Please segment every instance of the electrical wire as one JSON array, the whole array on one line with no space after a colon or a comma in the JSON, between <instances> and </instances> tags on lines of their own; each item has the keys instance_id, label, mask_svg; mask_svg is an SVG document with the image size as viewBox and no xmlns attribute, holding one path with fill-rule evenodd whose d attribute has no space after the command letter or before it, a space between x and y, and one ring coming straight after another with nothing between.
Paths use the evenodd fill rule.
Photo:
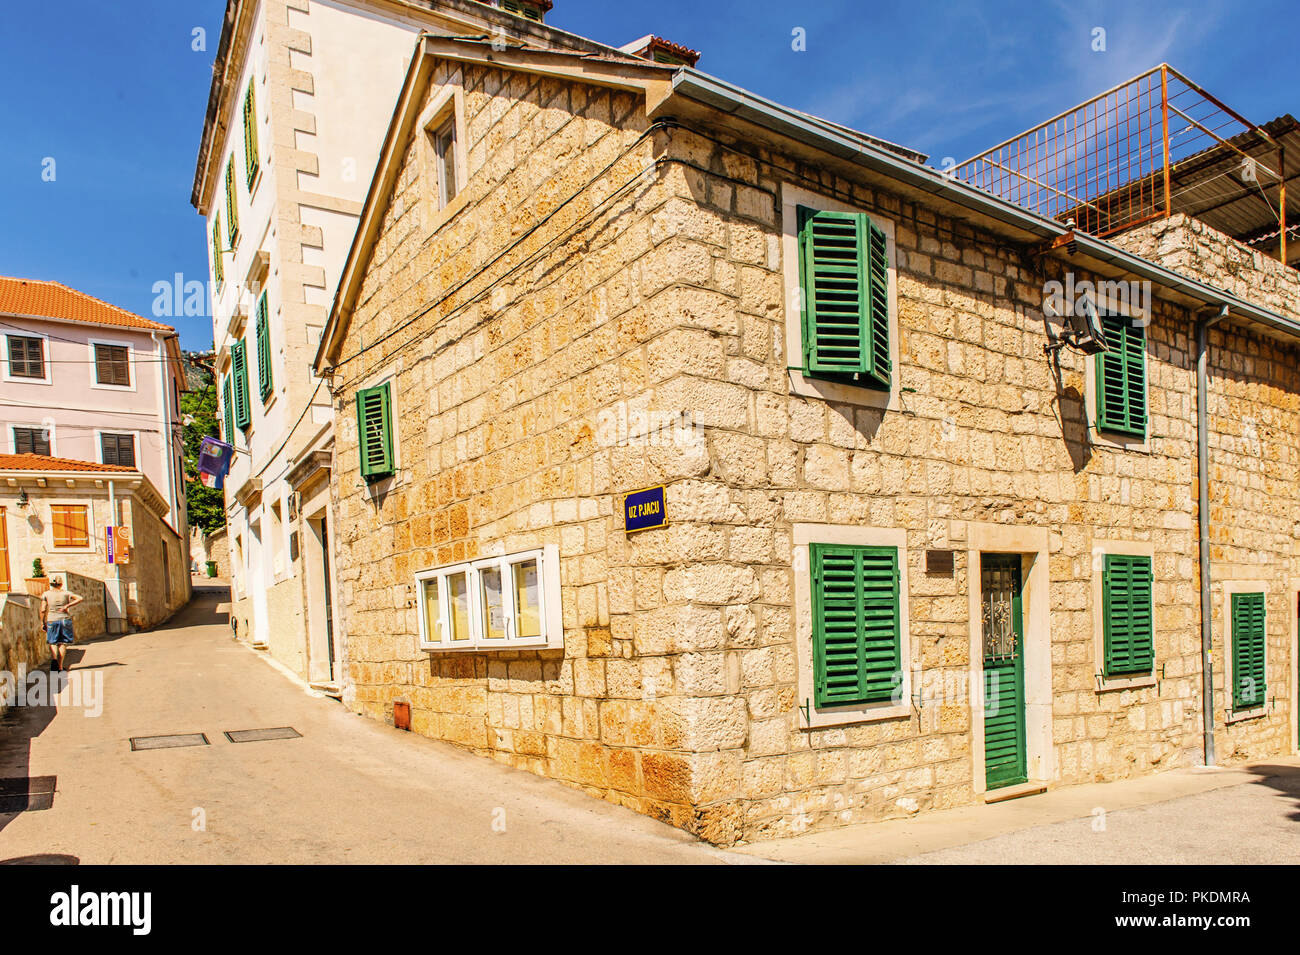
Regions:
<instances>
[{"instance_id":1,"label":"electrical wire","mask_svg":"<svg viewBox=\"0 0 1300 955\"><path fill-rule=\"evenodd\" d=\"M391 337L434 309L494 265L551 220L554 216L596 183L658 130L678 125L670 121L661 120L652 124L607 165L547 214L468 277L447 291L443 296L411 315L371 344L363 346L332 365L331 369L343 365L368 352L374 347ZM608 197L602 205L610 201ZM505 274L512 274L514 270Z\"/></svg>"}]
</instances>

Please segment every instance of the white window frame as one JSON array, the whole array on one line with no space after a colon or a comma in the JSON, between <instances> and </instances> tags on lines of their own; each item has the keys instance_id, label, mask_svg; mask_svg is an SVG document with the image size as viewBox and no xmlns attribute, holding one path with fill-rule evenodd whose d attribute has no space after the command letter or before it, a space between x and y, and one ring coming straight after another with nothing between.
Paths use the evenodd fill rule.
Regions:
<instances>
[{"instance_id":1,"label":"white window frame","mask_svg":"<svg viewBox=\"0 0 1300 955\"><path fill-rule=\"evenodd\" d=\"M1149 315L1144 318L1128 304L1108 293L1103 295L1093 291L1094 306L1101 312L1118 315L1140 325L1144 332L1144 361L1146 370L1145 383L1147 410L1147 425L1144 436L1140 439L1135 436L1101 430L1098 425L1099 417L1096 380L1098 355L1088 354L1084 356L1085 370L1085 413L1090 441L1094 445L1113 449L1149 453L1152 427L1151 410L1151 364L1153 355L1149 333L1152 325Z\"/></svg>"},{"instance_id":2,"label":"white window frame","mask_svg":"<svg viewBox=\"0 0 1300 955\"><path fill-rule=\"evenodd\" d=\"M898 302L896 226L894 221L868 210L783 181L781 197L782 225L781 248L781 267L784 289L784 354L791 394L892 411L901 409L901 380L902 374L900 324ZM885 233L888 263L888 302L891 370L889 390L805 376L801 368L803 349L803 324L798 233L798 210L800 206L822 211L867 214L873 223Z\"/></svg>"},{"instance_id":3,"label":"white window frame","mask_svg":"<svg viewBox=\"0 0 1300 955\"><path fill-rule=\"evenodd\" d=\"M49 518L45 532L46 545L50 553L59 555L72 554L93 554L97 552L98 532L94 505L95 501L91 498L71 498L59 497L50 499L46 505ZM53 506L82 506L86 507L88 544L84 546L59 546L55 544L52 511Z\"/></svg>"},{"instance_id":4,"label":"white window frame","mask_svg":"<svg viewBox=\"0 0 1300 955\"><path fill-rule=\"evenodd\" d=\"M1092 615L1095 680L1094 693L1099 694L1115 690L1129 690L1157 685L1161 663L1157 651L1158 643L1155 616L1159 604L1155 597L1156 577L1155 547L1153 542L1146 542L1096 538L1093 542L1092 555L1092 597L1094 611ZM1106 555L1146 557L1151 560L1153 577L1152 635L1153 645L1153 668L1150 674L1106 676L1105 671L1104 569Z\"/></svg>"},{"instance_id":5,"label":"white window frame","mask_svg":"<svg viewBox=\"0 0 1300 955\"><path fill-rule=\"evenodd\" d=\"M1269 582L1257 579L1226 579L1222 584L1220 598L1220 613L1221 643L1224 665L1224 680L1222 694L1225 725L1266 716L1271 708L1268 689L1271 672L1269 656L1269 629L1271 616L1268 605L1270 594ZM1262 705L1242 710L1233 710L1233 655L1232 596L1245 593L1263 593L1265 605L1265 697Z\"/></svg>"},{"instance_id":6,"label":"white window frame","mask_svg":"<svg viewBox=\"0 0 1300 955\"><path fill-rule=\"evenodd\" d=\"M424 181L422 191L424 231L426 236L431 235L462 208L467 202L468 172L464 92L460 84L460 76L458 71L447 82L443 89L432 97L428 106L420 116L418 126L422 133L418 140ZM452 124L452 156L445 169L453 176L455 190L449 198L437 185L439 162L434 143L435 135L449 120Z\"/></svg>"},{"instance_id":7,"label":"white window frame","mask_svg":"<svg viewBox=\"0 0 1300 955\"><path fill-rule=\"evenodd\" d=\"M123 340L92 338L87 341L89 353L89 383L91 388L119 392L136 392L139 375L136 365L136 351L134 343L129 340ZM96 345L123 347L127 348L127 357L129 384L124 386L100 383L97 379L97 363L95 349Z\"/></svg>"},{"instance_id":8,"label":"white window frame","mask_svg":"<svg viewBox=\"0 0 1300 955\"><path fill-rule=\"evenodd\" d=\"M57 425L52 422L47 425L40 422L8 421L6 425L6 442L9 453L17 454L15 429L21 429L43 431L47 432L50 448L50 457L59 457L57 445Z\"/></svg>"},{"instance_id":9,"label":"white window frame","mask_svg":"<svg viewBox=\"0 0 1300 955\"><path fill-rule=\"evenodd\" d=\"M912 687L920 682L920 661L913 657L910 624L909 555L906 529L795 523L793 529L796 610L795 615L798 726L801 731L911 717L913 710ZM901 671L901 685L895 699L868 703L818 707L815 701L813 616L810 544L822 544L895 548L898 554L899 582L899 655Z\"/></svg>"},{"instance_id":10,"label":"white window frame","mask_svg":"<svg viewBox=\"0 0 1300 955\"><path fill-rule=\"evenodd\" d=\"M486 650L563 649L563 624L561 612L559 553L557 545L546 545L542 548L490 557L420 571L414 576L418 605L419 650L435 652L482 652ZM511 567L530 560L537 560L539 575L539 615L542 633L536 637L521 638L517 634L517 618L511 574ZM506 617L507 637L490 639L483 634L482 620L484 611L482 594L481 570L492 567L499 568L502 578L502 596ZM469 597L469 640L454 642L450 638L450 603L447 597L447 577L466 574ZM425 581L437 581L440 613L435 634L428 633L425 588Z\"/></svg>"},{"instance_id":11,"label":"white window frame","mask_svg":"<svg viewBox=\"0 0 1300 955\"><path fill-rule=\"evenodd\" d=\"M99 463L106 464L103 458L103 436L108 434L115 435L130 435L133 439L135 462L134 467L138 470L143 470L142 458L142 435L140 431L127 428L116 429L115 428L94 429L95 446Z\"/></svg>"},{"instance_id":12,"label":"white window frame","mask_svg":"<svg viewBox=\"0 0 1300 955\"><path fill-rule=\"evenodd\" d=\"M7 382L32 384L37 385L52 385L52 357L49 336L39 331L15 328L6 331L3 343L3 354L0 358L3 364L3 380ZM42 342L42 349L44 377L40 378L12 375L10 366L9 337L39 338Z\"/></svg>"}]
</instances>

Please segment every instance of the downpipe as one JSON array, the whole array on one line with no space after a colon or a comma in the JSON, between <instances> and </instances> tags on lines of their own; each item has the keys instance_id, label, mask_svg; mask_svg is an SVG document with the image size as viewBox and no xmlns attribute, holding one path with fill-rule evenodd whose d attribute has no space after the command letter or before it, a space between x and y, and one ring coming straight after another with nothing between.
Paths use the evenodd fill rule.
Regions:
<instances>
[{"instance_id":1,"label":"downpipe","mask_svg":"<svg viewBox=\"0 0 1300 955\"><path fill-rule=\"evenodd\" d=\"M1224 304L1216 314L1199 313L1196 325L1196 380L1197 396L1196 411L1198 478L1198 542L1199 548L1201 648L1203 678L1202 695L1204 746L1204 764L1209 767L1216 764L1214 724L1212 653L1212 608L1210 556L1208 421L1207 407L1208 377L1208 328L1229 316L1229 308Z\"/></svg>"}]
</instances>

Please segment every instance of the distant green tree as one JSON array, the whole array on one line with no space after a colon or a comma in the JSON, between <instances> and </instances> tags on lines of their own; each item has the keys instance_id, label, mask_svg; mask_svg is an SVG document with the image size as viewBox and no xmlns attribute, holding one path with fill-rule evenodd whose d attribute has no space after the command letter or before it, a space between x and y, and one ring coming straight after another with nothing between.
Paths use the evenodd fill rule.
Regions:
<instances>
[{"instance_id":1,"label":"distant green tree","mask_svg":"<svg viewBox=\"0 0 1300 955\"><path fill-rule=\"evenodd\" d=\"M209 534L226 525L223 490L206 487L199 481L198 460L202 439L206 436L219 437L217 394L211 371L197 362L191 362L189 366L197 372L198 381L191 384L191 389L181 395L182 414L190 416L190 422L184 426L184 470L187 481L187 516L190 526L196 526Z\"/></svg>"}]
</instances>

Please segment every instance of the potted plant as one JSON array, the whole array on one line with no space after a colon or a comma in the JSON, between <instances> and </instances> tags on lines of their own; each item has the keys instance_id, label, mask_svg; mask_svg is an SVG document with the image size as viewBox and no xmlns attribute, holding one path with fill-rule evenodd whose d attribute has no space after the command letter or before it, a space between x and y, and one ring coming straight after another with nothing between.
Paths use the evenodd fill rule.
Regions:
<instances>
[{"instance_id":1,"label":"potted plant","mask_svg":"<svg viewBox=\"0 0 1300 955\"><path fill-rule=\"evenodd\" d=\"M44 594L49 588L49 581L46 575L41 558L34 558L33 563L32 577L26 579L26 589L29 595L38 597Z\"/></svg>"}]
</instances>

